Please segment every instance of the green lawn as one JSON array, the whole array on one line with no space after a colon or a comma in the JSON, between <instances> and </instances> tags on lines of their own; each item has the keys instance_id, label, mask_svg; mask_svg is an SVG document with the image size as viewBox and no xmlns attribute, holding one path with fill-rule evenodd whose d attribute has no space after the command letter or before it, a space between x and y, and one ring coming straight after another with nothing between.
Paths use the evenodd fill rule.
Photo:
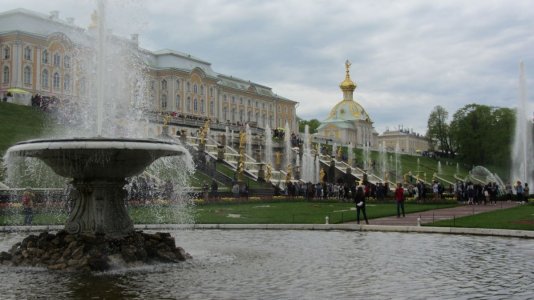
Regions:
<instances>
[{"instance_id":1,"label":"green lawn","mask_svg":"<svg viewBox=\"0 0 534 300\"><path fill-rule=\"evenodd\" d=\"M186 212L191 215L197 224L282 224L289 223L312 224L321 224L325 222L325 216L329 217L330 223L340 223L356 220L356 215L353 203L333 202L322 202L295 201L291 202L266 202L231 204L207 204L188 208ZM158 206L150 208L138 207L128 209L135 224L160 223L176 223L183 211L172 209L166 206ZM396 206L392 203L388 204L367 204L367 214L369 219L387 216L396 215ZM66 215L63 211L59 213L35 213L33 221L34 225L63 224L66 219ZM0 218L0 225L20 225L24 221L20 210L14 210L7 214L4 210ZM453 204L406 204L406 213L454 206Z\"/></svg>"},{"instance_id":2,"label":"green lawn","mask_svg":"<svg viewBox=\"0 0 534 300\"><path fill-rule=\"evenodd\" d=\"M444 220L427 225L430 226L455 227L478 228L493 228L504 229L527 230L534 230L534 204L529 204L507 209L494 211L455 219L456 220Z\"/></svg>"},{"instance_id":3,"label":"green lawn","mask_svg":"<svg viewBox=\"0 0 534 300\"><path fill-rule=\"evenodd\" d=\"M329 216L329 222L333 224L347 222L356 220L356 212L352 203L332 202L314 202L302 201L300 202L274 202L231 204L213 204L198 206L196 209L196 223L203 224L283 224L287 223L310 224L320 224L325 223L325 217ZM389 204L367 204L367 215L369 219L396 215L396 205L387 203ZM444 204L440 205L432 204L406 204L406 212L415 212L438 208L450 207L455 205L449 204Z\"/></svg>"}]
</instances>

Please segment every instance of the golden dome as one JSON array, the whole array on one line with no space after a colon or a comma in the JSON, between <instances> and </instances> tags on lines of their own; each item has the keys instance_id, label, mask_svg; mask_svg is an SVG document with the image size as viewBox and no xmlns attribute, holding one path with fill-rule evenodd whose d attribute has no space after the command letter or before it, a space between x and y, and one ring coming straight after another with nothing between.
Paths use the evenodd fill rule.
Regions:
<instances>
[{"instance_id":1,"label":"golden dome","mask_svg":"<svg viewBox=\"0 0 534 300\"><path fill-rule=\"evenodd\" d=\"M343 91L347 91L352 92L357 88L356 84L352 81L350 77L350 73L349 69L351 65L351 64L348 60L345 62L346 70L346 75L345 79L341 82L340 87Z\"/></svg>"}]
</instances>

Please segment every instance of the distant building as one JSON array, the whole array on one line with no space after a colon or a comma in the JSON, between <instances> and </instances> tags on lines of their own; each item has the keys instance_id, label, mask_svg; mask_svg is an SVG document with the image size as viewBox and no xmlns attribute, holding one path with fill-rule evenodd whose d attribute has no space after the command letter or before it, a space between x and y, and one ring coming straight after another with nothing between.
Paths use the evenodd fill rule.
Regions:
<instances>
[{"instance_id":1,"label":"distant building","mask_svg":"<svg viewBox=\"0 0 534 300\"><path fill-rule=\"evenodd\" d=\"M378 136L378 145L384 145L387 151L395 151L398 144L400 152L403 153L415 155L429 150L429 143L425 136L412 132L414 131L399 129L401 130L393 130L395 131L386 130L382 135Z\"/></svg>"},{"instance_id":2,"label":"distant building","mask_svg":"<svg viewBox=\"0 0 534 300\"><path fill-rule=\"evenodd\" d=\"M180 126L179 121L188 118L200 120L210 118L215 123L235 125L250 123L252 127L265 128L268 124L271 128L282 127L287 123L292 131L297 131L296 112L296 102L275 94L270 87L236 77L215 72L210 63L187 54L172 50L151 51L138 47L138 37L135 33L130 39L112 37L126 46L140 58L145 65L146 75L149 78L144 91L150 99L150 111L160 114L172 114L178 117L170 121L171 125ZM0 13L0 97L4 98L14 93L34 95L39 94L45 97L54 97L61 101L66 100L79 103L83 97L90 99L92 83L86 81L81 64L77 59L79 52L90 51L88 46L95 41L91 26L87 29L76 26L73 19L61 20L57 11L47 15L23 9L16 9ZM24 97L24 104L28 104L29 100Z\"/></svg>"},{"instance_id":3,"label":"distant building","mask_svg":"<svg viewBox=\"0 0 534 300\"><path fill-rule=\"evenodd\" d=\"M369 145L374 149L377 145L377 138L378 134L375 130L371 118L362 106L354 100L353 95L356 85L351 79L349 69L351 64L347 60L346 65L346 76L343 82L341 82L340 87L343 93L343 100L338 103L334 106L325 120L320 123L316 137L320 139L332 140L332 142L345 145L351 143L355 147L361 147L365 145Z\"/></svg>"}]
</instances>

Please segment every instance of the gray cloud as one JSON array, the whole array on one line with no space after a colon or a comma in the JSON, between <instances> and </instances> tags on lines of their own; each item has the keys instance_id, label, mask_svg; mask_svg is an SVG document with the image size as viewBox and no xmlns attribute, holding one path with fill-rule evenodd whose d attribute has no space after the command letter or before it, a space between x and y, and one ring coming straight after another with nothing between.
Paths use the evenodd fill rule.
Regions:
<instances>
[{"instance_id":1,"label":"gray cloud","mask_svg":"<svg viewBox=\"0 0 534 300\"><path fill-rule=\"evenodd\" d=\"M379 132L403 124L405 128L413 128L422 133L426 130L427 117L435 105L443 105L451 115L459 108L473 102L491 105L512 107L516 105L518 90L518 64L522 59L526 65L529 91L534 91L534 50L534 13L529 0L464 1L460 0L438 1L412 0L403 1L381 0L356 1L248 0L208 0L204 1L172 0L142 1L111 2L114 31L125 34L139 31L142 46L151 50L167 48L189 53L211 62L216 71L255 81L272 87L275 92L300 102L297 112L301 117L324 119L330 108L342 98L338 85L344 78L344 60L352 60L351 76L358 85L355 97L371 115ZM3 9L22 7L46 13L51 10L60 10L64 17L75 16L79 25L87 26L93 1L37 0L0 0Z\"/></svg>"}]
</instances>

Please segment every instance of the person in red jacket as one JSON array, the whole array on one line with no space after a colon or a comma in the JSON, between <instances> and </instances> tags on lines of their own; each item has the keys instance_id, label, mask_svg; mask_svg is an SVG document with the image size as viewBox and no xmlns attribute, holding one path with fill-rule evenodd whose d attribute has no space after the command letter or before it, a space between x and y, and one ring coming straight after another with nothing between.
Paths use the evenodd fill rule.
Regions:
<instances>
[{"instance_id":1,"label":"person in red jacket","mask_svg":"<svg viewBox=\"0 0 534 300\"><path fill-rule=\"evenodd\" d=\"M398 183L395 192L395 198L397 206L397 215L398 219L400 216L400 212L402 209L402 216L405 217L404 202L405 198L404 197L404 190L402 187L401 183Z\"/></svg>"}]
</instances>

